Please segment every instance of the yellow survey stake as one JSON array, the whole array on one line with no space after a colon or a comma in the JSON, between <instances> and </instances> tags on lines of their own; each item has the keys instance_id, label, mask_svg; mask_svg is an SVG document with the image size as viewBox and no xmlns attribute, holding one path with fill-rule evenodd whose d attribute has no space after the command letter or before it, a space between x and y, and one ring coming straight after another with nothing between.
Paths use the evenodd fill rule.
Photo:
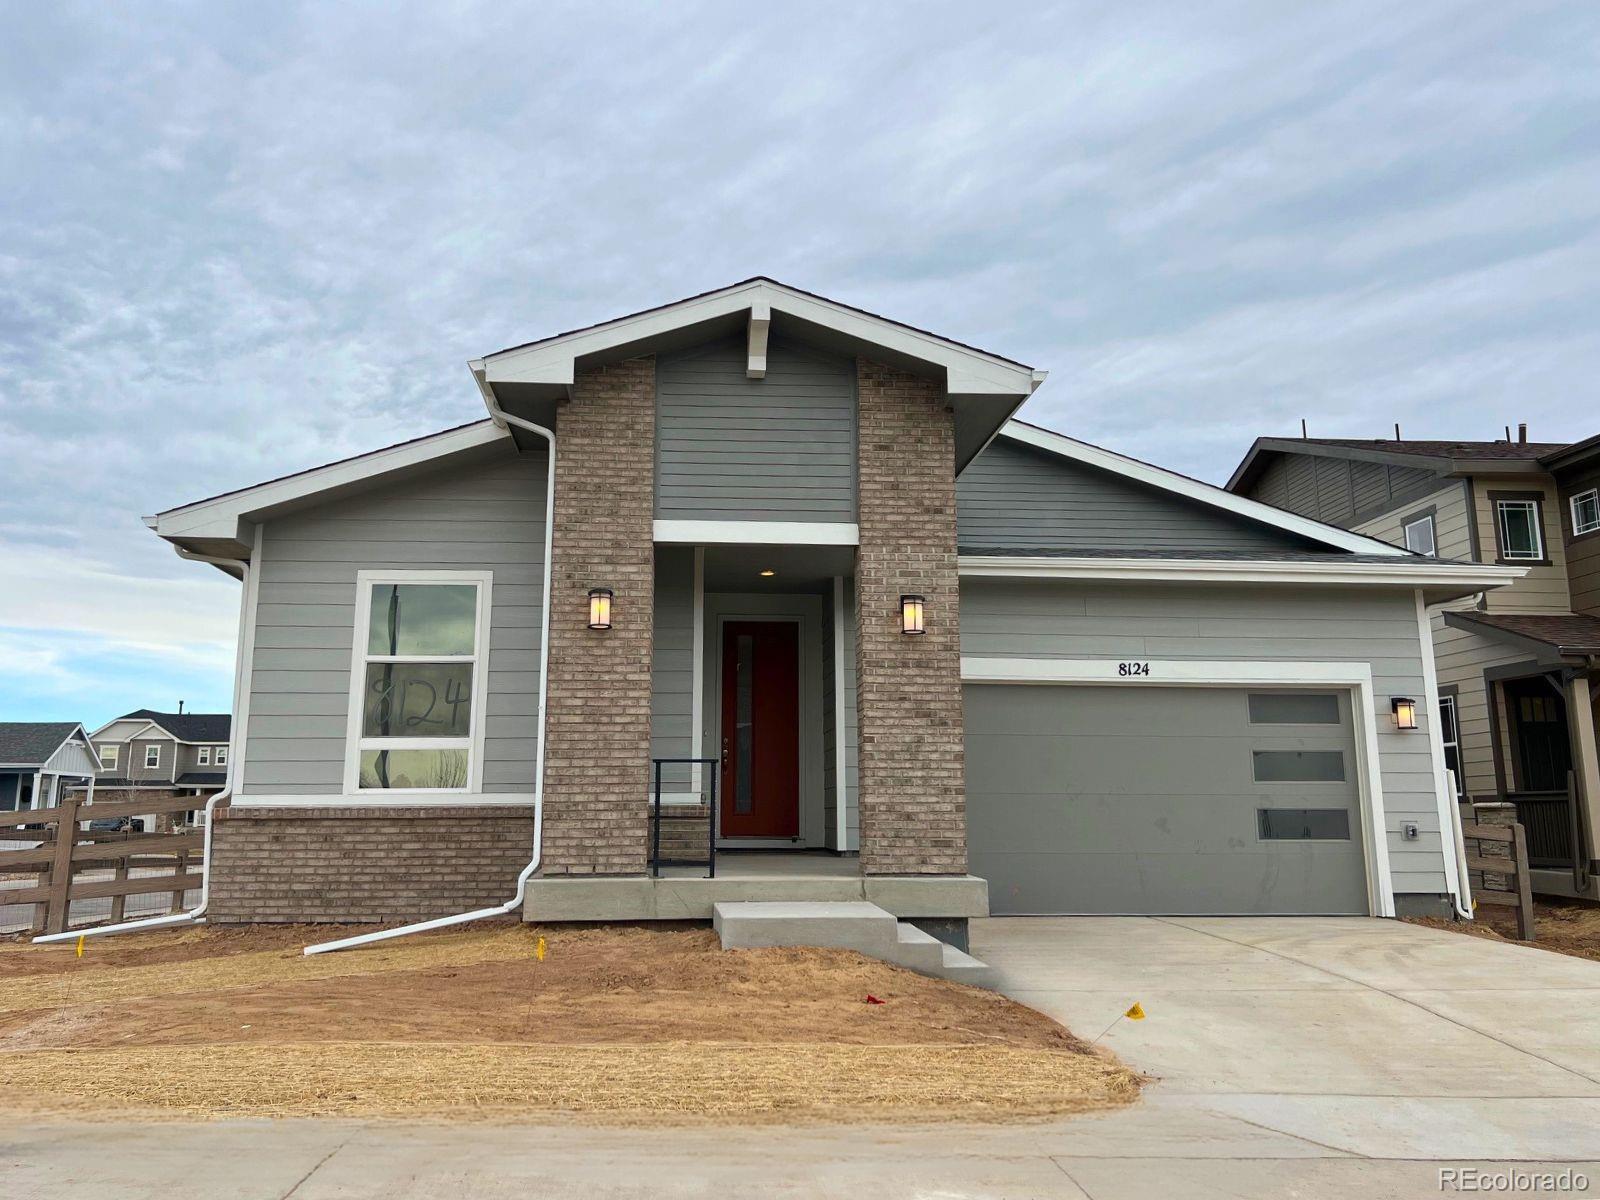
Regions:
<instances>
[{"instance_id":1,"label":"yellow survey stake","mask_svg":"<svg viewBox=\"0 0 1600 1200\"><path fill-rule=\"evenodd\" d=\"M1145 1020L1146 1014L1140 1003L1136 1002L1123 1014L1127 1018L1133 1020Z\"/></svg>"}]
</instances>

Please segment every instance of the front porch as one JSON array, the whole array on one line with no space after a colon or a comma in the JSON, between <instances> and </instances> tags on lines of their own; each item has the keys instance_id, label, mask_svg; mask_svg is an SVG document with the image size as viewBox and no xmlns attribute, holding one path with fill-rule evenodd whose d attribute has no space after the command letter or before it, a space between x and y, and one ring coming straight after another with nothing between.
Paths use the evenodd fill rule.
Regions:
<instances>
[{"instance_id":1,"label":"front porch","mask_svg":"<svg viewBox=\"0 0 1600 1200\"><path fill-rule=\"evenodd\" d=\"M960 922L988 914L987 883L972 875L862 875L859 858L818 851L719 850L715 878L708 878L705 868L663 866L661 876L535 878L527 884L525 919L538 922L577 921L711 920L714 903L743 901L868 901L900 918L920 923L939 921Z\"/></svg>"}]
</instances>

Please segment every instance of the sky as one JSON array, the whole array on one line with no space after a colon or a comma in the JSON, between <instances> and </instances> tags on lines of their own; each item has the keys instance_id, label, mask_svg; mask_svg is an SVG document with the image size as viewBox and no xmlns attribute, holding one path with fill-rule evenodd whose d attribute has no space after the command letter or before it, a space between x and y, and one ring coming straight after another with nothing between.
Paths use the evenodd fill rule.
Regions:
<instances>
[{"instance_id":1,"label":"sky","mask_svg":"<svg viewBox=\"0 0 1600 1200\"><path fill-rule=\"evenodd\" d=\"M140 524L142 515L482 416L467 359L761 273L1050 370L1025 418L1220 483L1257 435L1387 436L1489 438L1524 420L1539 441L1600 432L1600 5L1425 3L803 4L53 4L0 0L0 670L0 719L102 721L132 708L228 708L239 586L207 566L182 561Z\"/></svg>"}]
</instances>

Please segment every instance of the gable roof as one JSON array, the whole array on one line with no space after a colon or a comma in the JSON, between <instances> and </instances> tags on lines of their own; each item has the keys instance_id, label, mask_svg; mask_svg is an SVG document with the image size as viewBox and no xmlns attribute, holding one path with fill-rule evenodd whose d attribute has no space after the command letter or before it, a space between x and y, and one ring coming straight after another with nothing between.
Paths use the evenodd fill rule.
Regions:
<instances>
[{"instance_id":1,"label":"gable roof","mask_svg":"<svg viewBox=\"0 0 1600 1200\"><path fill-rule=\"evenodd\" d=\"M229 740L231 729L231 715L227 713L162 713L147 709L141 709L124 715L115 720L148 720L180 741L202 743L224 743Z\"/></svg>"},{"instance_id":2,"label":"gable roof","mask_svg":"<svg viewBox=\"0 0 1600 1200\"><path fill-rule=\"evenodd\" d=\"M1544 468L1540 458L1567 449L1567 443L1542 443L1507 441L1476 441L1257 437L1226 485L1228 491L1243 491L1253 484L1273 454L1292 454L1349 459L1432 470L1441 475L1540 473Z\"/></svg>"},{"instance_id":3,"label":"gable roof","mask_svg":"<svg viewBox=\"0 0 1600 1200\"><path fill-rule=\"evenodd\" d=\"M1347 554L1406 559L1419 556L1386 542L1295 514L1160 467L1014 419L1003 428L1001 436L1190 500L1236 518L1244 518Z\"/></svg>"},{"instance_id":4,"label":"gable roof","mask_svg":"<svg viewBox=\"0 0 1600 1200\"><path fill-rule=\"evenodd\" d=\"M0 722L0 766L36 768L44 765L68 741L75 735L87 745L88 739L79 723L71 722Z\"/></svg>"},{"instance_id":5,"label":"gable roof","mask_svg":"<svg viewBox=\"0 0 1600 1200\"><path fill-rule=\"evenodd\" d=\"M555 404L568 396L578 369L666 351L736 333L748 338L748 375L755 380L764 376L766 343L770 333L788 334L826 350L865 354L884 364L940 381L954 410L957 468L970 461L1046 378L1046 373L1009 358L760 275L727 286L492 353L469 364L492 416L499 408L550 427Z\"/></svg>"}]
</instances>

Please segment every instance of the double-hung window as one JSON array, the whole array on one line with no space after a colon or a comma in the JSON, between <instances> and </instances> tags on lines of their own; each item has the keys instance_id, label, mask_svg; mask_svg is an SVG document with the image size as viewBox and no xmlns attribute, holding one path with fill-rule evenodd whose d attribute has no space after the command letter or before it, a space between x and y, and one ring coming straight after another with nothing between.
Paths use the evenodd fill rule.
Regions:
<instances>
[{"instance_id":1,"label":"double-hung window","mask_svg":"<svg viewBox=\"0 0 1600 1200\"><path fill-rule=\"evenodd\" d=\"M224 745L215 747L214 762L215 766L226 766L228 759L228 747Z\"/></svg>"},{"instance_id":2,"label":"double-hung window","mask_svg":"<svg viewBox=\"0 0 1600 1200\"><path fill-rule=\"evenodd\" d=\"M1437 551L1434 516L1430 513L1412 519L1404 523L1402 527L1406 549L1427 556L1435 556Z\"/></svg>"},{"instance_id":3,"label":"double-hung window","mask_svg":"<svg viewBox=\"0 0 1600 1200\"><path fill-rule=\"evenodd\" d=\"M481 789L491 573L460 571L358 572L356 621L345 789L348 794L379 792L477 792Z\"/></svg>"},{"instance_id":4,"label":"double-hung window","mask_svg":"<svg viewBox=\"0 0 1600 1200\"><path fill-rule=\"evenodd\" d=\"M207 766L211 765L211 746L200 746L198 750L197 765L202 766Z\"/></svg>"},{"instance_id":5,"label":"double-hung window","mask_svg":"<svg viewBox=\"0 0 1600 1200\"><path fill-rule=\"evenodd\" d=\"M1464 799L1466 795L1460 748L1457 699L1454 695L1445 695L1439 699L1441 739L1446 767L1451 772L1458 799Z\"/></svg>"},{"instance_id":6,"label":"double-hung window","mask_svg":"<svg viewBox=\"0 0 1600 1200\"><path fill-rule=\"evenodd\" d=\"M1541 504L1536 498L1499 498L1494 501L1501 559L1507 561L1539 561L1545 557L1541 519Z\"/></svg>"},{"instance_id":7,"label":"double-hung window","mask_svg":"<svg viewBox=\"0 0 1600 1200\"><path fill-rule=\"evenodd\" d=\"M116 769L118 765L120 745L114 744L103 744L98 747L99 757L104 768L110 770Z\"/></svg>"},{"instance_id":8,"label":"double-hung window","mask_svg":"<svg viewBox=\"0 0 1600 1200\"><path fill-rule=\"evenodd\" d=\"M145 746L144 765L146 769L154 769L160 766L160 744L149 744Z\"/></svg>"},{"instance_id":9,"label":"double-hung window","mask_svg":"<svg viewBox=\"0 0 1600 1200\"><path fill-rule=\"evenodd\" d=\"M1570 507L1572 532L1575 537L1600 531L1600 489L1591 488L1586 491L1573 495L1570 500Z\"/></svg>"}]
</instances>

